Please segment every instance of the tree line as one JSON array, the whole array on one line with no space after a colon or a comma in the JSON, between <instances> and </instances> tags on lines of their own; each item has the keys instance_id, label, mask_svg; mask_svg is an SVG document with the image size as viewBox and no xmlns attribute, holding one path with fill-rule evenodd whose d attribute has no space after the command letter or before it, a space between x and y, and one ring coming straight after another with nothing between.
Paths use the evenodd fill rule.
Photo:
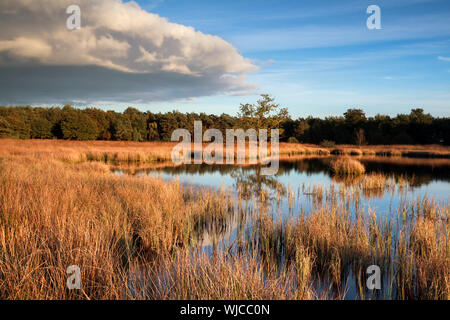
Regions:
<instances>
[{"instance_id":1,"label":"tree line","mask_svg":"<svg viewBox=\"0 0 450 320\"><path fill-rule=\"evenodd\" d=\"M220 129L225 136L225 130L232 128L247 128L264 129L279 128L281 141L321 144L325 146L336 144L450 144L450 117L438 118L426 113L420 108L414 109L408 114L399 114L394 117L379 114L373 117L367 117L362 109L348 109L343 115L323 118L312 117L292 119L286 109L280 108L269 95L263 95L257 104L242 104L239 113L235 116L224 114L219 115L200 113L183 113L176 111L162 113L142 112L134 108L127 108L124 112L106 111L96 108L79 109L70 106L46 108L42 107L20 106L10 107L0 106L0 138L37 139L95 140L148 141L170 141L173 130L183 127L193 133L194 121L202 121L204 130L211 128Z\"/></svg>"}]
</instances>

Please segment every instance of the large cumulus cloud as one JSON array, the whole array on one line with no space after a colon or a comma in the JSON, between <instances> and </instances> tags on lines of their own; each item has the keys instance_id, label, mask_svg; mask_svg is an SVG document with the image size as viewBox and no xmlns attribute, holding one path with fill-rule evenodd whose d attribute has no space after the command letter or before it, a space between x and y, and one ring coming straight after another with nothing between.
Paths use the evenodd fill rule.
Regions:
<instances>
[{"instance_id":1,"label":"large cumulus cloud","mask_svg":"<svg viewBox=\"0 0 450 320\"><path fill-rule=\"evenodd\" d=\"M256 70L255 66L247 59L240 55L231 44L216 36L204 34L189 27L169 22L164 18L141 9L135 2L123 2L119 0L76 0L81 9L82 29L70 31L66 27L66 9L74 0L1 0L0 5L0 103L44 103L74 100L145 101L166 100L224 93L235 94L253 88L246 82L245 74Z\"/></svg>"}]
</instances>

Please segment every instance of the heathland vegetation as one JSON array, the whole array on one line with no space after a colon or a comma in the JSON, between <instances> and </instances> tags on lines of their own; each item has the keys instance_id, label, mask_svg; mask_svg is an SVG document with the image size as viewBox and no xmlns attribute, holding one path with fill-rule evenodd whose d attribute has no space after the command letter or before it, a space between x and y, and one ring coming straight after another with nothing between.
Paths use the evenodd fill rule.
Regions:
<instances>
[{"instance_id":1,"label":"heathland vegetation","mask_svg":"<svg viewBox=\"0 0 450 320\"><path fill-rule=\"evenodd\" d=\"M127 108L123 113L92 108L80 109L69 106L48 108L24 106L0 107L0 137L6 138L35 139L97 140L132 141L170 141L172 132L179 128L184 128L193 133L194 120L202 121L204 129L215 128L224 131L230 128L280 128L280 141L319 144L329 149L336 144L376 145L407 144L450 144L450 117L438 118L425 113L419 108L411 110L410 114L399 114L394 117L379 114L373 117L367 117L362 109L349 109L341 116L332 116L324 119L312 117L292 119L286 110L279 107L269 95L263 95L257 104L241 104L240 113L235 116L225 114L219 115L200 113L182 113L177 111L162 113L142 112L133 108Z\"/></svg>"},{"instance_id":2,"label":"heathland vegetation","mask_svg":"<svg viewBox=\"0 0 450 320\"><path fill-rule=\"evenodd\" d=\"M156 114L129 108L123 113L96 109L11 107L0 108L0 158L0 298L7 299L344 299L351 288L354 298L450 299L450 222L448 202L424 197L401 202L386 215L362 205L362 198L377 197L385 193L406 192L410 183L407 178L366 171L360 156L416 156L449 157L449 118L434 118L417 108L408 115L366 117L360 109L350 109L341 117L321 119L311 118L293 120L265 94L257 105L242 105L238 116L172 113ZM234 190L187 187L176 181L168 182L158 178L112 174L112 166L152 164L165 165L169 163L174 142L169 142L173 129L184 128L193 130L194 120L202 120L204 128L279 128L284 142L280 143L280 158L301 155L333 156L329 168L334 176L331 184L303 185L297 190L281 187L274 177L237 176ZM376 293L366 289L367 268L370 264L380 266L382 273L383 290ZM82 283L81 291L66 288L67 266L80 266ZM311 206L305 209L300 200L301 194L311 198ZM281 201L290 209L286 218L280 210ZM268 194L261 185L270 185L276 194ZM416 145L389 145L400 142ZM233 238L223 238L235 231ZM210 246L205 251L205 237Z\"/></svg>"},{"instance_id":3,"label":"heathland vegetation","mask_svg":"<svg viewBox=\"0 0 450 320\"><path fill-rule=\"evenodd\" d=\"M228 190L218 191L184 187L177 182L166 182L157 178L112 175L107 163L66 157L73 145L64 143L64 148L37 149L29 140L24 148L19 140L6 140L0 147L0 297L4 299L308 299L345 298L350 286L356 289L358 298L375 298L365 288L367 266L375 264L381 267L383 286L381 297L401 299L450 299L450 249L448 234L450 220L448 203L422 198L403 203L388 216L380 217L375 209L351 211L361 200L361 194L405 189L405 180L374 174L364 176L357 184L333 186L314 185L278 193L276 199L293 203L300 192L309 194L314 201L308 211L292 205L287 221L276 215L263 194L255 194L246 201L239 193L236 200ZM200 244L207 230L210 235L223 233L228 227L227 220L234 216L238 224L236 239L229 243L212 242L212 251L205 251ZM74 264L81 268L82 290L67 290L67 267Z\"/></svg>"}]
</instances>

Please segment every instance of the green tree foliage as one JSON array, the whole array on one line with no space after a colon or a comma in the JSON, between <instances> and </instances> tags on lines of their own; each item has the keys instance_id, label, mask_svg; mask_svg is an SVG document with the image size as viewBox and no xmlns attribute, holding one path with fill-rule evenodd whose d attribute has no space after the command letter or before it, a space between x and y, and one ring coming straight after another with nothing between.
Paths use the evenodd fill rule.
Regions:
<instances>
[{"instance_id":1,"label":"green tree foliage","mask_svg":"<svg viewBox=\"0 0 450 320\"><path fill-rule=\"evenodd\" d=\"M7 138L14 137L14 133L9 123L5 117L1 117L0 115L0 138Z\"/></svg>"},{"instance_id":2,"label":"green tree foliage","mask_svg":"<svg viewBox=\"0 0 450 320\"><path fill-rule=\"evenodd\" d=\"M69 140L93 140L97 139L98 135L98 130L96 122L87 115L79 110L75 109L70 106L65 106L63 109L63 118L61 122L61 129L64 139Z\"/></svg>"},{"instance_id":3,"label":"green tree foliage","mask_svg":"<svg viewBox=\"0 0 450 320\"><path fill-rule=\"evenodd\" d=\"M128 108L122 113L94 108L78 109L68 105L63 108L55 107L47 108L23 106L9 107L0 107L0 137L24 139L32 138L45 139L98 140L147 141L170 141L173 130L183 127L193 133L194 121L201 119L204 131L211 128L220 129L224 135L227 128L247 128L264 129L279 128L282 133L280 141L295 141L319 144L325 140L341 144L392 144L396 143L407 144L429 144L433 143L450 144L450 118L435 118L420 108L413 108L409 114L399 114L394 117L379 114L368 118L362 109L349 109L341 116L328 117L324 119L312 117L291 119L286 109L281 108L270 95L262 95L256 104L241 104L239 115L235 116L225 114L217 115L210 115L203 113L183 113L176 111L165 113L142 112L134 108Z\"/></svg>"},{"instance_id":4,"label":"green tree foliage","mask_svg":"<svg viewBox=\"0 0 450 320\"><path fill-rule=\"evenodd\" d=\"M280 128L280 135L283 135L284 129L281 124L289 118L289 114L287 108L281 108L279 104L274 103L275 99L267 94L262 94L256 105L254 104L241 104L240 108L240 112L238 116L239 119L237 123L237 127L244 129L252 128L256 130L265 129L271 129ZM271 135L269 131L267 135Z\"/></svg>"},{"instance_id":5,"label":"green tree foliage","mask_svg":"<svg viewBox=\"0 0 450 320\"><path fill-rule=\"evenodd\" d=\"M131 130L131 139L134 141L143 141L147 140L148 133L147 126L147 116L143 113L136 109L131 107L124 110L124 115L127 119L127 126L130 125L132 129Z\"/></svg>"},{"instance_id":6,"label":"green tree foliage","mask_svg":"<svg viewBox=\"0 0 450 320\"><path fill-rule=\"evenodd\" d=\"M115 140L130 141L134 139L133 135L136 135L136 132L134 132L130 119L127 117L122 115L118 115L113 121L111 127L111 131L113 139Z\"/></svg>"},{"instance_id":7,"label":"green tree foliage","mask_svg":"<svg viewBox=\"0 0 450 320\"><path fill-rule=\"evenodd\" d=\"M300 120L298 124L295 128L294 133L296 137L297 137L299 141L304 141L308 140L307 133L309 131L310 127L308 121L304 120Z\"/></svg>"},{"instance_id":8,"label":"green tree foliage","mask_svg":"<svg viewBox=\"0 0 450 320\"><path fill-rule=\"evenodd\" d=\"M96 126L98 130L98 137L96 137L100 140L111 140L110 123L109 114L100 109L94 108L88 108L83 111L83 112L96 122Z\"/></svg>"},{"instance_id":9,"label":"green tree foliage","mask_svg":"<svg viewBox=\"0 0 450 320\"><path fill-rule=\"evenodd\" d=\"M168 112L170 113L162 114L160 118L158 128L159 126L161 139L163 141L170 141L172 132L178 128L186 128L187 124L179 117L177 117L177 112Z\"/></svg>"},{"instance_id":10,"label":"green tree foliage","mask_svg":"<svg viewBox=\"0 0 450 320\"><path fill-rule=\"evenodd\" d=\"M9 130L10 128L11 136L14 138L25 139L30 138L30 124L27 120L23 118L22 114L17 114L11 113L13 114L10 114L4 118L8 124Z\"/></svg>"},{"instance_id":11,"label":"green tree foliage","mask_svg":"<svg viewBox=\"0 0 450 320\"><path fill-rule=\"evenodd\" d=\"M399 114L393 118L387 115L379 115L367 118L363 110L359 109L349 109L340 117L328 117L324 119L309 117L296 120L294 135L298 140L304 143L313 143L318 144L325 140L333 141L339 144L409 144L430 144L435 143L450 144L450 118L434 118L430 115L424 113L422 109L413 109L410 114Z\"/></svg>"},{"instance_id":12,"label":"green tree foliage","mask_svg":"<svg viewBox=\"0 0 450 320\"><path fill-rule=\"evenodd\" d=\"M51 122L44 118L36 118L32 120L31 125L31 138L40 139L51 139L53 136L52 131L52 127L53 127Z\"/></svg>"},{"instance_id":13,"label":"green tree foliage","mask_svg":"<svg viewBox=\"0 0 450 320\"><path fill-rule=\"evenodd\" d=\"M345 119L346 123L352 126L354 126L359 125L367 120L364 111L361 109L348 109L344 114Z\"/></svg>"}]
</instances>

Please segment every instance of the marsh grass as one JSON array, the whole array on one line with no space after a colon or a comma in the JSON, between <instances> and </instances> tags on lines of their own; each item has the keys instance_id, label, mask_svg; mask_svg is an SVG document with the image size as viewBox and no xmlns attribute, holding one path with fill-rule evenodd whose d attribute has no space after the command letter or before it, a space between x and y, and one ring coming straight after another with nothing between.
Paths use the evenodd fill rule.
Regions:
<instances>
[{"instance_id":1,"label":"marsh grass","mask_svg":"<svg viewBox=\"0 0 450 320\"><path fill-rule=\"evenodd\" d=\"M394 192L397 187L398 192L402 191L406 191L409 185L413 183L413 178L408 179L401 176L396 177L392 176L388 176L384 174L380 173L371 173L365 175L360 184L364 195L369 198L373 197L377 197L381 198L385 192Z\"/></svg>"},{"instance_id":2,"label":"marsh grass","mask_svg":"<svg viewBox=\"0 0 450 320\"><path fill-rule=\"evenodd\" d=\"M312 270L307 279L316 279L331 286L332 291L327 293L328 298L344 298L349 285L350 274L355 280L354 286L359 289L359 298L370 297L372 293L365 288L367 266L374 265L380 266L385 280L382 298L397 299L448 299L450 292L450 248L448 239L449 221L448 205L444 202L439 204L428 198L418 199L402 206L398 213L382 219L378 217L372 208L365 212L352 212L350 208L351 197L340 197L338 201L329 193L336 192L330 189L323 191L325 202L317 205L307 214L302 214L295 218L283 221L264 211L259 212L255 227L260 254L267 263L288 266L297 262L297 251L303 258L307 252L307 267L302 270ZM404 214L400 223L400 211ZM358 185L357 190L363 188Z\"/></svg>"},{"instance_id":3,"label":"marsh grass","mask_svg":"<svg viewBox=\"0 0 450 320\"><path fill-rule=\"evenodd\" d=\"M35 156L60 160L70 163L79 163L89 161L97 161L115 164L147 164L170 163L172 162L171 152L177 143L173 142L144 142L110 141L76 141L54 140L28 140L0 139L1 143L0 153L0 157L4 156L15 155L17 156L34 154ZM327 149L312 145L304 145L285 143L279 143L279 155L283 156L306 155L328 155L331 153ZM245 147L245 159L249 161L248 142ZM239 150L236 146L234 152L236 159ZM194 156L194 148L191 144L191 157ZM269 157L271 149L270 143L267 145ZM209 144L204 143L203 148ZM225 152L221 155L225 158Z\"/></svg>"},{"instance_id":4,"label":"marsh grass","mask_svg":"<svg viewBox=\"0 0 450 320\"><path fill-rule=\"evenodd\" d=\"M330 166L330 167L334 174L339 176L343 176L347 175L354 176L360 175L365 173L365 169L364 165L357 160L345 157L339 157L331 161Z\"/></svg>"},{"instance_id":5,"label":"marsh grass","mask_svg":"<svg viewBox=\"0 0 450 320\"><path fill-rule=\"evenodd\" d=\"M309 271L301 262L297 265L285 270L281 273L274 269L270 269L259 261L256 256L237 254L232 256L224 254L227 250L211 255L201 252L189 253L183 252L166 259L159 266L157 271L146 268L140 280L136 285L146 292L145 298L149 296L156 299L187 299L199 300L208 299L219 300L226 299L230 300L291 299L310 299L317 298L308 281Z\"/></svg>"},{"instance_id":6,"label":"marsh grass","mask_svg":"<svg viewBox=\"0 0 450 320\"><path fill-rule=\"evenodd\" d=\"M2 162L0 173L0 214L2 218L0 222L0 296L4 298L73 298L74 293L65 289L66 269L69 265L79 265L84 279L84 297L99 299L121 297L123 286L123 270L132 260L139 259L150 261L163 253L169 253L179 248L186 248L196 245L199 231L210 223L219 221L233 209L227 193L204 192L197 190L183 190L178 183L168 183L153 178L139 179L128 177L117 177L110 175L103 164L82 164L72 165L30 157L9 159Z\"/></svg>"},{"instance_id":7,"label":"marsh grass","mask_svg":"<svg viewBox=\"0 0 450 320\"><path fill-rule=\"evenodd\" d=\"M339 145L331 149L331 154L338 155L351 155L356 156L365 155L369 156L398 157L427 158L450 158L450 151L447 146L435 145L379 145L361 146L357 148L351 145Z\"/></svg>"},{"instance_id":8,"label":"marsh grass","mask_svg":"<svg viewBox=\"0 0 450 320\"><path fill-rule=\"evenodd\" d=\"M388 217L380 218L374 209L363 210L357 205L364 190L391 190L404 184L376 174L363 177L357 184L325 187L321 185L306 186L304 190L315 198L308 213L293 207L288 218L284 218L266 201L255 195L249 200L233 197L226 189L218 191L183 187L178 181L168 182L154 177L113 176L105 162L68 162L60 158L61 150L43 152L25 148L15 152L1 150L0 173L0 297L4 299L300 299L345 298L352 278L361 298L370 297L365 288L366 267L375 263L380 266L389 288L385 288L383 297L398 299L450 299L450 245L448 234L450 220L448 204L423 197L402 205ZM223 233L231 215L237 215L237 234L232 243L212 245L212 251L206 253L201 245L205 233ZM66 290L67 267L75 264L81 267L82 290ZM290 189L279 193L279 201L285 198L294 205L299 203L299 194Z\"/></svg>"}]
</instances>

